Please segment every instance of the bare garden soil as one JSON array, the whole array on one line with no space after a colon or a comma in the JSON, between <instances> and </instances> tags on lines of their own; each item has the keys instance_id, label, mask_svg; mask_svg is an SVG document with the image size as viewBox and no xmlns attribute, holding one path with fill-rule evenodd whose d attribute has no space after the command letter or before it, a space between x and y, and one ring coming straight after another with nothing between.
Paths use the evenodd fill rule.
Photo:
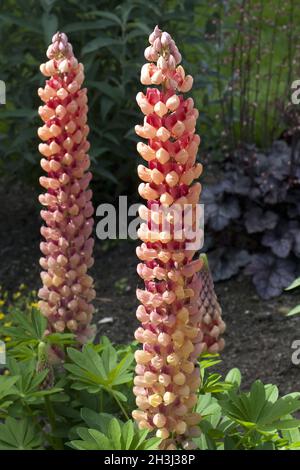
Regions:
<instances>
[{"instance_id":1,"label":"bare garden soil","mask_svg":"<svg viewBox=\"0 0 300 470\"><path fill-rule=\"evenodd\" d=\"M300 302L300 293L285 293L281 297L267 301L262 300L258 297L250 280L241 274L231 280L217 284L216 289L223 311L224 319L227 325L225 350L222 354L222 364L216 366L216 370L224 374L232 367L239 367L243 376L243 384L245 388L258 377L266 383L274 383L279 386L281 393L300 391L300 366L293 365L291 360L293 340L300 339L300 317L285 317L288 310ZM135 290L139 282L136 269L135 243L124 241L109 244L96 239L95 250L95 264L92 270L97 291L95 319L99 335L106 335L115 343L127 343L133 339L133 331L137 324L135 317L136 301ZM39 250L39 228L41 223L36 191L30 188L24 188L14 184L9 190L1 185L0 194L0 284L11 293L15 292L20 284L24 283L31 289L38 289L40 285L38 260L40 255Z\"/></svg>"}]
</instances>

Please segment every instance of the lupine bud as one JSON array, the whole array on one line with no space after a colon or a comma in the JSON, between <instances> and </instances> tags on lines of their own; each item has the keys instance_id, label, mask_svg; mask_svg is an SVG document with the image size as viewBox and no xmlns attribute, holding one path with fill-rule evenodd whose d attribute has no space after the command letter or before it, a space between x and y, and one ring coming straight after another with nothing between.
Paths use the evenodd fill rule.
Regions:
<instances>
[{"instance_id":1,"label":"lupine bud","mask_svg":"<svg viewBox=\"0 0 300 470\"><path fill-rule=\"evenodd\" d=\"M53 387L54 383L54 374L52 366L48 357L47 347L46 343L42 342L40 342L38 346L38 355L36 368L36 372L41 373L39 372L43 372L46 370L48 371L46 376L42 382L38 387L42 390L50 389Z\"/></svg>"},{"instance_id":2,"label":"lupine bud","mask_svg":"<svg viewBox=\"0 0 300 470\"><path fill-rule=\"evenodd\" d=\"M93 265L92 251L93 243L91 236L93 224L93 208L91 200L92 192L87 188L92 176L88 170L90 163L88 152L90 145L87 139L89 128L87 124L87 89L81 88L84 78L83 65L77 62L67 37L64 33L56 33L47 51L49 61L41 65L41 70L44 75L49 77L44 88L40 88L38 93L45 104L39 108L39 113L44 123L37 133L43 141L39 146L39 150L46 157L41 160L41 165L48 175L40 178L40 183L48 191L39 197L40 203L48 209L40 212L45 222L41 232L45 239L41 244L41 250L44 256L40 261L43 271L41 275L43 286L39 293L40 299L39 306L42 313L48 319L48 333L69 331L75 334L80 343L87 341L94 333L90 324L93 312L91 302L95 296L92 278L86 274L88 268Z\"/></svg>"},{"instance_id":3,"label":"lupine bud","mask_svg":"<svg viewBox=\"0 0 300 470\"><path fill-rule=\"evenodd\" d=\"M137 234L143 242L136 252L141 261L138 267L138 273L145 283L145 290L137 289L137 296L142 305L138 307L137 316L141 323L135 336L143 345L143 350L136 352L135 357L138 364L134 392L137 397L137 405L143 413L136 411L132 414L141 428L157 429L156 435L165 441L162 448L173 448L177 443L188 441L190 426L195 427L201 418L199 414L191 412L197 401L197 391L200 385L200 376L196 360L205 344L201 330L202 318L198 303L200 278L199 273L203 264L202 259L192 260L196 251L188 249L188 238L186 229L195 225L195 212L201 189L199 182L192 183L201 175L202 165L195 163L200 137L194 133L198 112L194 107L192 98L184 99L183 95L175 92L189 90L193 81L190 76L186 76L183 67L178 66L181 56L171 36L157 27L148 39L151 45L144 56L152 62L143 66L140 80L145 85L162 84L162 89L148 88L145 94L137 94L137 102L145 116L144 125L135 127L137 134L149 142L138 142L137 148L142 158L148 163L148 167L139 166L138 173L143 182L139 187L139 193L148 203L139 212L145 223L141 224ZM176 219L176 213L182 215L184 207L187 203L192 213L190 227L184 227L181 238L176 237L183 227ZM218 337L221 325L217 324L215 329L209 330L211 336ZM169 230L163 226L164 217L169 221ZM169 439L170 433L175 438Z\"/></svg>"}]
</instances>

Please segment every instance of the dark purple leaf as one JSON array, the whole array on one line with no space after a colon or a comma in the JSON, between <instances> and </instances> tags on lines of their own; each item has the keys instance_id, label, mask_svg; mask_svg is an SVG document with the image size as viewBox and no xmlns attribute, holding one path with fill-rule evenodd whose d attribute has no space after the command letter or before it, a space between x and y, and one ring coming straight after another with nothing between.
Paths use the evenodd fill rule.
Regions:
<instances>
[{"instance_id":1,"label":"dark purple leaf","mask_svg":"<svg viewBox=\"0 0 300 470\"><path fill-rule=\"evenodd\" d=\"M289 231L287 226L280 225L278 229L273 231L269 231L265 233L262 239L262 244L270 248L275 255L281 258L286 258L289 254L292 248L293 243L294 239L293 234Z\"/></svg>"},{"instance_id":2,"label":"dark purple leaf","mask_svg":"<svg viewBox=\"0 0 300 470\"><path fill-rule=\"evenodd\" d=\"M230 167L227 172L229 176L224 180L222 188L223 188L224 192L231 194L235 194L244 196L248 194L251 188L251 179L247 176L243 175L241 171L236 170L235 166Z\"/></svg>"},{"instance_id":3,"label":"dark purple leaf","mask_svg":"<svg viewBox=\"0 0 300 470\"><path fill-rule=\"evenodd\" d=\"M300 224L296 221L290 221L289 225L291 236L292 234L293 242L293 250L296 256L299 257L300 257Z\"/></svg>"},{"instance_id":4,"label":"dark purple leaf","mask_svg":"<svg viewBox=\"0 0 300 470\"><path fill-rule=\"evenodd\" d=\"M213 251L208 254L209 258L210 267L215 281L219 281L231 278L232 276L237 274L241 268L247 265L250 260L250 256L246 250L240 250L232 248L220 248Z\"/></svg>"},{"instance_id":5,"label":"dark purple leaf","mask_svg":"<svg viewBox=\"0 0 300 470\"><path fill-rule=\"evenodd\" d=\"M283 289L289 286L295 277L295 264L292 260L286 259L279 259L270 254L261 255L261 254L252 256L250 265L246 268L245 273L253 276L253 281L258 293L262 298L267 299L280 295Z\"/></svg>"},{"instance_id":6,"label":"dark purple leaf","mask_svg":"<svg viewBox=\"0 0 300 470\"><path fill-rule=\"evenodd\" d=\"M278 180L282 181L288 176L290 171L291 157L291 149L287 145L285 141L281 140L282 141L275 141L272 146L272 147L268 156L269 170L271 175Z\"/></svg>"},{"instance_id":7,"label":"dark purple leaf","mask_svg":"<svg viewBox=\"0 0 300 470\"><path fill-rule=\"evenodd\" d=\"M204 189L201 197L201 201L204 205L204 214L205 222L208 222L210 227L214 230L219 231L226 227L229 224L230 220L234 219L240 216L240 210L239 205L237 199L231 198L227 198L224 200L216 190L215 187L208 187Z\"/></svg>"},{"instance_id":8,"label":"dark purple leaf","mask_svg":"<svg viewBox=\"0 0 300 470\"><path fill-rule=\"evenodd\" d=\"M245 213L244 219L246 228L248 233L253 233L262 232L268 229L272 229L276 226L278 219L278 215L272 211L268 211L264 212L260 207L253 207Z\"/></svg>"}]
</instances>

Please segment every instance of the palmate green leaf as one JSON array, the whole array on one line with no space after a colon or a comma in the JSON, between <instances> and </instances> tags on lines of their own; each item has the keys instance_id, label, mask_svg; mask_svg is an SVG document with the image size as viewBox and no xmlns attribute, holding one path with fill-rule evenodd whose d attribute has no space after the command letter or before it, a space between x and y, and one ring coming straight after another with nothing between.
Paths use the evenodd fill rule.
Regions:
<instances>
[{"instance_id":1,"label":"palmate green leaf","mask_svg":"<svg viewBox=\"0 0 300 470\"><path fill-rule=\"evenodd\" d=\"M3 416L7 416L7 411L10 406L14 403L12 400L6 400L2 402L0 400L0 417L2 418L1 414L3 414Z\"/></svg>"},{"instance_id":2,"label":"palmate green leaf","mask_svg":"<svg viewBox=\"0 0 300 470\"><path fill-rule=\"evenodd\" d=\"M73 364L64 364L64 368L71 373L70 378L77 382L71 387L78 390L82 390L86 388L86 385L91 385L90 391L94 386L94 394L101 389L101 387L105 385L105 380L98 375L99 374L94 374Z\"/></svg>"},{"instance_id":3,"label":"palmate green leaf","mask_svg":"<svg viewBox=\"0 0 300 470\"><path fill-rule=\"evenodd\" d=\"M108 435L111 441L116 449L121 449L121 427L117 419L115 418L113 418L110 422L108 426Z\"/></svg>"},{"instance_id":4,"label":"palmate green leaf","mask_svg":"<svg viewBox=\"0 0 300 470\"><path fill-rule=\"evenodd\" d=\"M130 382L132 379L132 371L128 372L128 370L132 363L134 358L133 354L129 351L120 362L116 366L111 372L108 377L113 381L114 385L119 385Z\"/></svg>"},{"instance_id":5,"label":"palmate green leaf","mask_svg":"<svg viewBox=\"0 0 300 470\"><path fill-rule=\"evenodd\" d=\"M10 357L8 361L8 367L11 373L17 378L12 389L14 396L22 399L28 402L34 402L36 399L44 396L62 392L64 390L60 387L54 387L48 390L40 390L39 388L40 384L44 381L48 373L47 369L41 372L37 373L35 370L35 364L36 364L34 360L25 361L21 362L15 360L14 358Z\"/></svg>"},{"instance_id":6,"label":"palmate green leaf","mask_svg":"<svg viewBox=\"0 0 300 470\"><path fill-rule=\"evenodd\" d=\"M220 420L221 416L221 408L216 398L212 397L213 396L209 393L203 395L199 395L199 398L196 409L196 412L200 413L202 417L205 421L210 423L213 427L216 427Z\"/></svg>"},{"instance_id":7,"label":"palmate green leaf","mask_svg":"<svg viewBox=\"0 0 300 470\"><path fill-rule=\"evenodd\" d=\"M255 381L252 385L250 391L250 398L249 402L250 408L250 412L249 416L251 416L251 421L256 422L258 421L261 413L263 409L266 402L266 397L265 388L262 382L258 381Z\"/></svg>"},{"instance_id":8,"label":"palmate green leaf","mask_svg":"<svg viewBox=\"0 0 300 470\"><path fill-rule=\"evenodd\" d=\"M300 305L297 306L290 310L287 314L287 316L292 316L300 313Z\"/></svg>"},{"instance_id":9,"label":"palmate green leaf","mask_svg":"<svg viewBox=\"0 0 300 470\"><path fill-rule=\"evenodd\" d=\"M68 443L69 446L79 450L114 450L114 448L109 439L109 438L99 431L94 429L81 428L77 428L77 432L81 439L82 440L74 440Z\"/></svg>"},{"instance_id":10,"label":"palmate green leaf","mask_svg":"<svg viewBox=\"0 0 300 470\"><path fill-rule=\"evenodd\" d=\"M269 402L274 403L277 401L279 395L279 391L277 386L276 385L268 384L264 386L266 387L265 388L266 398Z\"/></svg>"},{"instance_id":11,"label":"palmate green leaf","mask_svg":"<svg viewBox=\"0 0 300 470\"><path fill-rule=\"evenodd\" d=\"M39 311L33 310L30 314L26 315L16 308L10 318L13 324L11 327L1 327L0 330L1 333L9 336L12 338L12 343L17 342L21 342L29 344L34 344L38 342L43 340L43 334L45 330L47 324L47 320L41 315Z\"/></svg>"},{"instance_id":12,"label":"palmate green leaf","mask_svg":"<svg viewBox=\"0 0 300 470\"><path fill-rule=\"evenodd\" d=\"M121 438L121 448L127 450L129 450L133 440L134 436L134 425L132 421L128 421L124 424L123 429L123 430Z\"/></svg>"},{"instance_id":13,"label":"palmate green leaf","mask_svg":"<svg viewBox=\"0 0 300 470\"><path fill-rule=\"evenodd\" d=\"M6 397L10 395L13 395L14 388L14 384L19 380L19 376L6 376L0 375L0 403Z\"/></svg>"},{"instance_id":14,"label":"palmate green leaf","mask_svg":"<svg viewBox=\"0 0 300 470\"><path fill-rule=\"evenodd\" d=\"M219 401L225 414L237 423L248 429L254 428L259 432L273 432L284 427L297 426L297 420L286 420L287 415L300 409L300 402L298 394L290 395L277 399L278 393L277 387L271 385L265 386L258 380L252 386L250 392L237 394L236 390L228 392L227 397L222 397Z\"/></svg>"},{"instance_id":15,"label":"palmate green leaf","mask_svg":"<svg viewBox=\"0 0 300 470\"><path fill-rule=\"evenodd\" d=\"M232 368L228 373L225 378L225 382L230 383L237 386L238 387L240 387L241 383L241 373L239 369L237 368Z\"/></svg>"},{"instance_id":16,"label":"palmate green leaf","mask_svg":"<svg viewBox=\"0 0 300 470\"><path fill-rule=\"evenodd\" d=\"M98 378L100 379L95 383L103 383L107 377L100 355L96 353L91 345L85 345L82 351L79 351L73 348L68 348L67 350L69 358L71 359L76 366L76 368L73 367L74 372L76 370L81 371L81 376L84 377L84 376ZM70 371L69 363L64 366Z\"/></svg>"},{"instance_id":17,"label":"palmate green leaf","mask_svg":"<svg viewBox=\"0 0 300 470\"><path fill-rule=\"evenodd\" d=\"M295 279L290 286L289 286L284 290L290 290L294 289L298 287L300 287L300 277L296 279Z\"/></svg>"},{"instance_id":18,"label":"palmate green leaf","mask_svg":"<svg viewBox=\"0 0 300 470\"><path fill-rule=\"evenodd\" d=\"M129 352L125 356L118 364L117 359L117 353L111 343L107 342L105 346L98 353L92 345L84 345L82 352L72 348L68 348L68 356L74 362L65 364L65 368L71 373L70 378L74 383L72 387L78 390L82 390L87 387L90 393L96 393L102 388L121 400L126 402L126 396L116 389L119 385L131 382L132 378L132 372L127 371L133 359L133 354Z\"/></svg>"},{"instance_id":19,"label":"palmate green leaf","mask_svg":"<svg viewBox=\"0 0 300 470\"><path fill-rule=\"evenodd\" d=\"M148 431L146 430L140 431L132 421L128 421L124 423L120 421L116 418L102 413L98 415L98 419L95 415L98 413L87 411L85 410L84 414L89 422L96 422L97 428L86 428L80 427L76 428L76 432L81 439L82 440L73 440L66 445L81 450L152 450L157 449L161 439L155 437L153 438L147 439ZM106 426L99 424L104 415ZM106 422L109 417L109 423Z\"/></svg>"},{"instance_id":20,"label":"palmate green leaf","mask_svg":"<svg viewBox=\"0 0 300 470\"><path fill-rule=\"evenodd\" d=\"M18 420L10 417L6 419L4 424L0 424L0 450L35 450L42 449L42 438L41 434L37 431L35 427L29 420L25 419Z\"/></svg>"},{"instance_id":21,"label":"palmate green leaf","mask_svg":"<svg viewBox=\"0 0 300 470\"><path fill-rule=\"evenodd\" d=\"M209 374L206 379L204 379L201 389L202 392L207 393L219 393L223 392L232 388L232 384L221 381L222 377L220 374L214 373L216 374Z\"/></svg>"},{"instance_id":22,"label":"palmate green leaf","mask_svg":"<svg viewBox=\"0 0 300 470\"><path fill-rule=\"evenodd\" d=\"M272 442L263 442L254 448L254 450L276 450L276 447L274 443Z\"/></svg>"},{"instance_id":23,"label":"palmate green leaf","mask_svg":"<svg viewBox=\"0 0 300 470\"><path fill-rule=\"evenodd\" d=\"M43 338L44 333L47 325L47 321L45 317L42 316L40 312L36 309L34 309L32 315L31 313L30 321L36 334L37 338Z\"/></svg>"},{"instance_id":24,"label":"palmate green leaf","mask_svg":"<svg viewBox=\"0 0 300 470\"><path fill-rule=\"evenodd\" d=\"M206 372L206 368L207 369L221 362L222 361L218 358L221 357L217 354L210 354L204 353L206 354L201 355L199 363L202 380L204 377Z\"/></svg>"},{"instance_id":25,"label":"palmate green leaf","mask_svg":"<svg viewBox=\"0 0 300 470\"><path fill-rule=\"evenodd\" d=\"M93 429L89 429L88 432L91 437L95 442L96 443L99 450L109 450L114 449L114 447L111 443L110 439L103 434L98 431Z\"/></svg>"},{"instance_id":26,"label":"palmate green leaf","mask_svg":"<svg viewBox=\"0 0 300 470\"><path fill-rule=\"evenodd\" d=\"M279 399L271 406L267 406L264 414L259 421L261 425L262 424L267 424L272 423L277 420L300 409L300 402L299 397L295 398L288 396Z\"/></svg>"},{"instance_id":27,"label":"palmate green leaf","mask_svg":"<svg viewBox=\"0 0 300 470\"><path fill-rule=\"evenodd\" d=\"M289 444L298 444L300 447L300 428L298 427L296 428L285 430L284 428L282 431L282 435L284 439L286 439ZM292 419L292 415L287 415L286 418L288 419Z\"/></svg>"},{"instance_id":28,"label":"palmate green leaf","mask_svg":"<svg viewBox=\"0 0 300 470\"><path fill-rule=\"evenodd\" d=\"M142 448L137 450L157 450L159 445L161 441L161 439L155 437L151 437L153 438L148 439L142 443Z\"/></svg>"},{"instance_id":29,"label":"palmate green leaf","mask_svg":"<svg viewBox=\"0 0 300 470\"><path fill-rule=\"evenodd\" d=\"M118 358L117 352L107 337L103 337L101 338L101 342L103 345L103 351L101 357L106 372L114 369L116 367Z\"/></svg>"},{"instance_id":30,"label":"palmate green leaf","mask_svg":"<svg viewBox=\"0 0 300 470\"><path fill-rule=\"evenodd\" d=\"M71 345L76 343L75 335L71 333L51 333L43 340L46 340L48 344L49 343L55 345Z\"/></svg>"},{"instance_id":31,"label":"palmate green leaf","mask_svg":"<svg viewBox=\"0 0 300 470\"><path fill-rule=\"evenodd\" d=\"M82 408L81 413L80 413L83 420L87 425L90 428L96 429L101 432L106 432L108 428L110 420L112 418L110 414L106 413L98 413L88 408Z\"/></svg>"},{"instance_id":32,"label":"palmate green leaf","mask_svg":"<svg viewBox=\"0 0 300 470\"><path fill-rule=\"evenodd\" d=\"M265 432L274 432L277 430L291 430L295 429L299 430L300 424L300 420L294 419L285 419L281 420L277 420L268 425L259 425L258 429Z\"/></svg>"}]
</instances>

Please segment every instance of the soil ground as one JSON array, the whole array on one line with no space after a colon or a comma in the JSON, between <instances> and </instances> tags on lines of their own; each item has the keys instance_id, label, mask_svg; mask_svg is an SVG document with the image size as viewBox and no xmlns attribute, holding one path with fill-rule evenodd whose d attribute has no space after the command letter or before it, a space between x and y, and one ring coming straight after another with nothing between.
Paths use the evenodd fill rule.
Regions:
<instances>
[{"instance_id":1,"label":"soil ground","mask_svg":"<svg viewBox=\"0 0 300 470\"><path fill-rule=\"evenodd\" d=\"M260 300L249 278L240 275L230 280L217 284L216 289L223 311L224 319L227 325L225 350L222 354L222 364L217 366L215 370L225 373L233 367L237 367L242 371L244 387L248 387L257 377L267 383L274 383L279 386L281 393L300 391L300 366L293 365L291 359L293 351L291 347L294 340L300 339L300 316L286 318L287 311L300 302L300 293L285 293L281 297L267 301ZM137 322L135 318L136 301L135 290L139 282L136 269L135 243L125 241L109 244L96 240L95 251L95 264L92 271L95 281L97 293L95 318L100 336L106 334L114 343L125 343L133 340L133 332ZM40 255L39 250L39 229L40 225L39 210L36 190L29 188L23 188L13 185L9 191L2 186L0 190L0 284L11 292L16 291L20 283L24 283L31 288L36 289L40 286L38 259Z\"/></svg>"}]
</instances>

